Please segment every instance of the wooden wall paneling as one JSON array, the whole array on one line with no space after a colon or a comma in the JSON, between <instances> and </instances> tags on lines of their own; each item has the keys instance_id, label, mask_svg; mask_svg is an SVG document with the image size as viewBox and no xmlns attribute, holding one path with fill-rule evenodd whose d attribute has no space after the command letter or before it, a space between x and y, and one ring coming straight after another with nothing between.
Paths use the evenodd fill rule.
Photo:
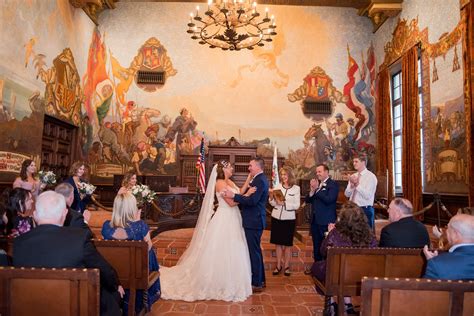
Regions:
<instances>
[{"instance_id":1,"label":"wooden wall paneling","mask_svg":"<svg viewBox=\"0 0 474 316\"><path fill-rule=\"evenodd\" d=\"M53 171L56 175L59 181L69 175L69 169L74 160L78 158L77 146L78 142L77 137L78 136L77 127L66 122L60 120L51 116L45 115L44 120L44 124L42 140L41 165L40 169Z\"/></svg>"}]
</instances>

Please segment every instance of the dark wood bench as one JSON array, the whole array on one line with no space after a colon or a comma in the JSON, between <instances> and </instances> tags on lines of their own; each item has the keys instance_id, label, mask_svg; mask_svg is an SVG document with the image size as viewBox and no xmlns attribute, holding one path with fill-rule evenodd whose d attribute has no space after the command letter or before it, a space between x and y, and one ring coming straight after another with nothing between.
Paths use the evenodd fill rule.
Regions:
<instances>
[{"instance_id":1,"label":"dark wood bench","mask_svg":"<svg viewBox=\"0 0 474 316\"><path fill-rule=\"evenodd\" d=\"M388 316L416 314L418 316L441 316L474 315L474 281L469 281L431 280L430 279L398 278L364 278L362 281L362 294L361 315L366 316L375 316L379 315Z\"/></svg>"},{"instance_id":2,"label":"dark wood bench","mask_svg":"<svg viewBox=\"0 0 474 316\"><path fill-rule=\"evenodd\" d=\"M108 240L93 239L93 241L97 249L101 254L112 266L118 274L119 282L125 289L129 289L130 293L128 315L133 315L135 311L136 294L136 290L144 290L144 305L147 309L147 290L159 277L159 272L149 272L148 244L143 241Z\"/></svg>"},{"instance_id":3,"label":"dark wood bench","mask_svg":"<svg viewBox=\"0 0 474 316\"><path fill-rule=\"evenodd\" d=\"M344 314L344 304L343 300L344 296L360 296L361 290L361 281L364 276L373 277L421 277L423 272L426 261L421 249L389 248L362 248L334 247L328 249L325 284L313 277L316 286L321 289L326 297L325 302L325 314L329 312L330 296L337 296L337 302L340 307L338 311L339 316Z\"/></svg>"},{"instance_id":4,"label":"dark wood bench","mask_svg":"<svg viewBox=\"0 0 474 316\"><path fill-rule=\"evenodd\" d=\"M0 315L5 316L53 315L90 316L99 315L100 299L100 287L99 270L95 269L62 269L26 268L0 267Z\"/></svg>"}]
</instances>

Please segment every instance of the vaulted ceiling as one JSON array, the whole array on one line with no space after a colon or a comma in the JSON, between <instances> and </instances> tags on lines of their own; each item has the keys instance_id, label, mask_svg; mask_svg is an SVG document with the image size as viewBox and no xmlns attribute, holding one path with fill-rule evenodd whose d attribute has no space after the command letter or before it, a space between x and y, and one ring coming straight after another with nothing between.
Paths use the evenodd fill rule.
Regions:
<instances>
[{"instance_id":1,"label":"vaulted ceiling","mask_svg":"<svg viewBox=\"0 0 474 316\"><path fill-rule=\"evenodd\" d=\"M402 4L403 0L259 0L258 4L277 5L312 6L347 7L358 9L358 14L370 18L374 26L374 32L384 23L387 18L398 14L402 9ZM142 0L69 0L72 6L83 9L95 24L98 24L98 18L101 12L108 9L114 9L117 2L145 2ZM189 3L205 3L205 0L182 0L178 2ZM148 0L147 2L176 2L176 0Z\"/></svg>"}]
</instances>

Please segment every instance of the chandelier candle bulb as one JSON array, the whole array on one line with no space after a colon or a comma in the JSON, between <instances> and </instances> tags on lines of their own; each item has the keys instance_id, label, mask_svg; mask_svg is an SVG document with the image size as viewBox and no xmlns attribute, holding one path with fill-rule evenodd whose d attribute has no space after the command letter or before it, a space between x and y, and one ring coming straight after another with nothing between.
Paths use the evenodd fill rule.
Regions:
<instances>
[{"instance_id":1,"label":"chandelier candle bulb","mask_svg":"<svg viewBox=\"0 0 474 316\"><path fill-rule=\"evenodd\" d=\"M266 18L268 18L268 13L269 9L267 8L265 8Z\"/></svg>"},{"instance_id":2,"label":"chandelier candle bulb","mask_svg":"<svg viewBox=\"0 0 474 316\"><path fill-rule=\"evenodd\" d=\"M196 17L200 16L199 15L199 13L200 7L199 6L196 6Z\"/></svg>"}]
</instances>

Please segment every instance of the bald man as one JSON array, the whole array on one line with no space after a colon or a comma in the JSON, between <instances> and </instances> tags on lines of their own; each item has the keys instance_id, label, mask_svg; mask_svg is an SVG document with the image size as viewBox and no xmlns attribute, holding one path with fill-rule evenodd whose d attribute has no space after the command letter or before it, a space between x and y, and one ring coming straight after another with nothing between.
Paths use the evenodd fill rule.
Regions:
<instances>
[{"instance_id":1,"label":"bald man","mask_svg":"<svg viewBox=\"0 0 474 316\"><path fill-rule=\"evenodd\" d=\"M428 262L424 278L459 280L474 280L474 216L465 214L458 214L449 221L446 233L448 241L451 246L449 252L438 255L437 251L433 252L428 250L427 246L423 249Z\"/></svg>"},{"instance_id":2,"label":"bald man","mask_svg":"<svg viewBox=\"0 0 474 316\"><path fill-rule=\"evenodd\" d=\"M430 240L428 232L424 224L414 219L413 214L413 206L409 200L402 198L396 198L391 201L388 210L390 224L384 227L381 232L379 246L382 247L407 248L422 248L426 245L430 245Z\"/></svg>"},{"instance_id":3,"label":"bald man","mask_svg":"<svg viewBox=\"0 0 474 316\"><path fill-rule=\"evenodd\" d=\"M39 195L35 204L36 208L33 215L38 226L26 233L14 239L13 254L13 266L18 267L72 268L96 268L100 270L100 305L101 315L120 315L120 295L124 295L123 288L119 285L115 270L110 265L98 252L90 240L89 232L85 229L74 227L62 227L68 212L64 196L53 191L47 191Z\"/></svg>"}]
</instances>

